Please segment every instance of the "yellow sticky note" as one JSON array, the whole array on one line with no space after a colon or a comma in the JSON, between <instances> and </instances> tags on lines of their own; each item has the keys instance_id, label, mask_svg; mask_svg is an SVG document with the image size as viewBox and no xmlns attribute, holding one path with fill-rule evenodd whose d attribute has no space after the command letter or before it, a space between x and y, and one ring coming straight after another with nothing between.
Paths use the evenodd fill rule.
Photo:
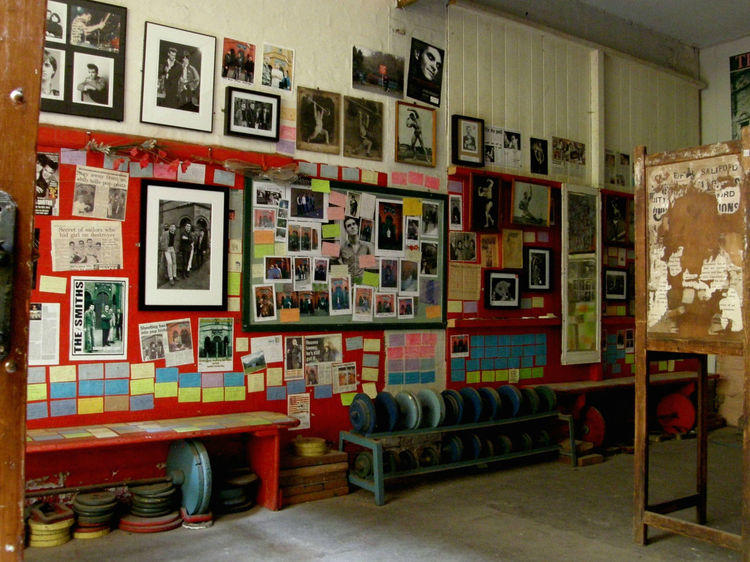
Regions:
<instances>
[{"instance_id":1,"label":"yellow sticky note","mask_svg":"<svg viewBox=\"0 0 750 562\"><path fill-rule=\"evenodd\" d=\"M282 104L280 113L281 117L281 120L285 121L289 121L296 122L296 106L287 106Z\"/></svg>"},{"instance_id":2,"label":"yellow sticky note","mask_svg":"<svg viewBox=\"0 0 750 562\"><path fill-rule=\"evenodd\" d=\"M311 179L311 189L313 192L317 192L330 193L330 181L322 179Z\"/></svg>"},{"instance_id":3,"label":"yellow sticky note","mask_svg":"<svg viewBox=\"0 0 750 562\"><path fill-rule=\"evenodd\" d=\"M378 368L367 367L363 367L361 377L363 381L378 381L379 373Z\"/></svg>"},{"instance_id":4,"label":"yellow sticky note","mask_svg":"<svg viewBox=\"0 0 750 562\"><path fill-rule=\"evenodd\" d=\"M668 372L673 372L675 369L675 361L673 360L668 360L668 366L667 368Z\"/></svg>"},{"instance_id":5,"label":"yellow sticky note","mask_svg":"<svg viewBox=\"0 0 750 562\"><path fill-rule=\"evenodd\" d=\"M130 381L130 394L133 395L151 394L154 393L154 379L136 379Z\"/></svg>"},{"instance_id":6,"label":"yellow sticky note","mask_svg":"<svg viewBox=\"0 0 750 562\"><path fill-rule=\"evenodd\" d=\"M238 272L229 272L227 280L227 295L233 295L237 296L240 294L241 278L241 274Z\"/></svg>"},{"instance_id":7,"label":"yellow sticky note","mask_svg":"<svg viewBox=\"0 0 750 562\"><path fill-rule=\"evenodd\" d=\"M91 397L87 398L78 398L78 414L85 414L102 413L104 408L103 407L103 397Z\"/></svg>"},{"instance_id":8,"label":"yellow sticky note","mask_svg":"<svg viewBox=\"0 0 750 562\"><path fill-rule=\"evenodd\" d=\"M281 367L276 367L274 368L267 368L266 373L266 382L268 386L281 386L283 383L283 373Z\"/></svg>"},{"instance_id":9,"label":"yellow sticky note","mask_svg":"<svg viewBox=\"0 0 750 562\"><path fill-rule=\"evenodd\" d=\"M42 292L48 292L52 293L65 294L67 289L67 278L54 276L40 275L39 290Z\"/></svg>"},{"instance_id":10,"label":"yellow sticky note","mask_svg":"<svg viewBox=\"0 0 750 562\"><path fill-rule=\"evenodd\" d=\"M450 313L461 313L462 311L462 301L456 300L448 300L448 305L447 312Z\"/></svg>"},{"instance_id":11,"label":"yellow sticky note","mask_svg":"<svg viewBox=\"0 0 750 562\"><path fill-rule=\"evenodd\" d=\"M287 255L287 244L284 242L277 242L274 247L275 249L274 255L279 256L283 256Z\"/></svg>"},{"instance_id":12,"label":"yellow sticky note","mask_svg":"<svg viewBox=\"0 0 750 562\"><path fill-rule=\"evenodd\" d=\"M300 309L296 309L282 309L279 311L280 315L280 322L300 322Z\"/></svg>"},{"instance_id":13,"label":"yellow sticky note","mask_svg":"<svg viewBox=\"0 0 750 562\"><path fill-rule=\"evenodd\" d=\"M245 337L237 337L235 340L235 352L247 352L249 349L249 338Z\"/></svg>"},{"instance_id":14,"label":"yellow sticky note","mask_svg":"<svg viewBox=\"0 0 750 562\"><path fill-rule=\"evenodd\" d=\"M257 392L265 390L264 384L263 371L258 373L254 373L247 376L247 389L248 393L253 392Z\"/></svg>"},{"instance_id":15,"label":"yellow sticky note","mask_svg":"<svg viewBox=\"0 0 750 562\"><path fill-rule=\"evenodd\" d=\"M367 271L363 271L362 284L370 286L377 288L379 285L379 277L378 273Z\"/></svg>"},{"instance_id":16,"label":"yellow sticky note","mask_svg":"<svg viewBox=\"0 0 750 562\"><path fill-rule=\"evenodd\" d=\"M275 234L273 230L254 230L253 233L253 240L254 244L275 244Z\"/></svg>"},{"instance_id":17,"label":"yellow sticky note","mask_svg":"<svg viewBox=\"0 0 750 562\"><path fill-rule=\"evenodd\" d=\"M362 392L369 396L371 398L375 398L377 395L377 391L375 383L363 383L362 386Z\"/></svg>"},{"instance_id":18,"label":"yellow sticky note","mask_svg":"<svg viewBox=\"0 0 750 562\"><path fill-rule=\"evenodd\" d=\"M89 428L87 431L95 437L100 438L118 437L118 434L114 431L108 428L104 427L97 427L93 428Z\"/></svg>"},{"instance_id":19,"label":"yellow sticky note","mask_svg":"<svg viewBox=\"0 0 750 562\"><path fill-rule=\"evenodd\" d=\"M217 402L224 401L224 387L213 387L211 388L203 388L203 395L202 400L205 404L205 402Z\"/></svg>"},{"instance_id":20,"label":"yellow sticky note","mask_svg":"<svg viewBox=\"0 0 750 562\"><path fill-rule=\"evenodd\" d=\"M188 387L186 388L180 388L178 394L178 402L201 402L201 388L195 387Z\"/></svg>"},{"instance_id":21,"label":"yellow sticky note","mask_svg":"<svg viewBox=\"0 0 750 562\"><path fill-rule=\"evenodd\" d=\"M523 234L523 242L528 244L529 243L535 243L536 241L536 235L535 231L524 231Z\"/></svg>"},{"instance_id":22,"label":"yellow sticky note","mask_svg":"<svg viewBox=\"0 0 750 562\"><path fill-rule=\"evenodd\" d=\"M350 406L353 401L353 400L357 393L342 393L341 395L340 393L341 401L342 405L346 406Z\"/></svg>"},{"instance_id":23,"label":"yellow sticky note","mask_svg":"<svg viewBox=\"0 0 750 562\"><path fill-rule=\"evenodd\" d=\"M155 398L159 398L176 397L178 394L178 382L160 382L154 384L154 392Z\"/></svg>"},{"instance_id":24,"label":"yellow sticky note","mask_svg":"<svg viewBox=\"0 0 750 562\"><path fill-rule=\"evenodd\" d=\"M378 184L378 172L372 170L368 170L362 169L361 172L361 180L363 183Z\"/></svg>"},{"instance_id":25,"label":"yellow sticky note","mask_svg":"<svg viewBox=\"0 0 750 562\"><path fill-rule=\"evenodd\" d=\"M237 312L241 310L240 305L240 300L239 296L231 296L227 298L227 311Z\"/></svg>"},{"instance_id":26,"label":"yellow sticky note","mask_svg":"<svg viewBox=\"0 0 750 562\"><path fill-rule=\"evenodd\" d=\"M403 199L403 214L410 216L422 216L422 203L421 199L407 197Z\"/></svg>"},{"instance_id":27,"label":"yellow sticky note","mask_svg":"<svg viewBox=\"0 0 750 562\"><path fill-rule=\"evenodd\" d=\"M532 297L532 308L543 308L544 306L544 300L545 300L543 296L534 296L536 297Z\"/></svg>"},{"instance_id":28,"label":"yellow sticky note","mask_svg":"<svg viewBox=\"0 0 750 562\"><path fill-rule=\"evenodd\" d=\"M480 381L480 372L478 371L470 371L472 372L467 372L466 377L466 382L470 384L473 383L479 383Z\"/></svg>"},{"instance_id":29,"label":"yellow sticky note","mask_svg":"<svg viewBox=\"0 0 750 562\"><path fill-rule=\"evenodd\" d=\"M253 279L263 279L265 271L263 263L253 263L251 273Z\"/></svg>"},{"instance_id":30,"label":"yellow sticky note","mask_svg":"<svg viewBox=\"0 0 750 562\"><path fill-rule=\"evenodd\" d=\"M621 305L617 307L617 315L619 316L623 316L627 315L627 308L625 305Z\"/></svg>"},{"instance_id":31,"label":"yellow sticky note","mask_svg":"<svg viewBox=\"0 0 750 562\"><path fill-rule=\"evenodd\" d=\"M72 382L76 381L76 369L75 365L66 365L64 366L53 366L49 368L49 382Z\"/></svg>"},{"instance_id":32,"label":"yellow sticky note","mask_svg":"<svg viewBox=\"0 0 750 562\"><path fill-rule=\"evenodd\" d=\"M131 379L155 378L155 372L154 363L150 362L149 363L131 364Z\"/></svg>"},{"instance_id":33,"label":"yellow sticky note","mask_svg":"<svg viewBox=\"0 0 750 562\"><path fill-rule=\"evenodd\" d=\"M37 384L27 384L27 401L38 401L47 399L47 385L44 383Z\"/></svg>"},{"instance_id":34,"label":"yellow sticky note","mask_svg":"<svg viewBox=\"0 0 750 562\"><path fill-rule=\"evenodd\" d=\"M253 254L255 258L261 258L274 255L275 248L275 244L255 244L253 250L254 254Z\"/></svg>"},{"instance_id":35,"label":"yellow sticky note","mask_svg":"<svg viewBox=\"0 0 750 562\"><path fill-rule=\"evenodd\" d=\"M245 386L239 387L225 387L225 401L241 401L245 399L246 391Z\"/></svg>"},{"instance_id":36,"label":"yellow sticky note","mask_svg":"<svg viewBox=\"0 0 750 562\"><path fill-rule=\"evenodd\" d=\"M426 316L428 319L441 318L442 309L441 305L427 305L426 308Z\"/></svg>"},{"instance_id":37,"label":"yellow sticky note","mask_svg":"<svg viewBox=\"0 0 750 562\"><path fill-rule=\"evenodd\" d=\"M363 352L376 352L380 351L381 343L381 339L364 339L363 346Z\"/></svg>"},{"instance_id":38,"label":"yellow sticky note","mask_svg":"<svg viewBox=\"0 0 750 562\"><path fill-rule=\"evenodd\" d=\"M326 224L322 225L321 230L321 234L323 238L338 238L340 235L340 223L334 223L332 224Z\"/></svg>"},{"instance_id":39,"label":"yellow sticky note","mask_svg":"<svg viewBox=\"0 0 750 562\"><path fill-rule=\"evenodd\" d=\"M421 261L421 252L420 250L412 249L408 249L405 253L405 257L407 260L419 262Z\"/></svg>"},{"instance_id":40,"label":"yellow sticky note","mask_svg":"<svg viewBox=\"0 0 750 562\"><path fill-rule=\"evenodd\" d=\"M486 371L482 371L481 378L482 382L494 382L495 380L495 371L493 370L484 370Z\"/></svg>"},{"instance_id":41,"label":"yellow sticky note","mask_svg":"<svg viewBox=\"0 0 750 562\"><path fill-rule=\"evenodd\" d=\"M344 277L348 275L348 265L335 264L330 266L330 277Z\"/></svg>"},{"instance_id":42,"label":"yellow sticky note","mask_svg":"<svg viewBox=\"0 0 750 562\"><path fill-rule=\"evenodd\" d=\"M456 324L456 323L455 319L452 318L447 320L446 325L447 328L455 328Z\"/></svg>"}]
</instances>

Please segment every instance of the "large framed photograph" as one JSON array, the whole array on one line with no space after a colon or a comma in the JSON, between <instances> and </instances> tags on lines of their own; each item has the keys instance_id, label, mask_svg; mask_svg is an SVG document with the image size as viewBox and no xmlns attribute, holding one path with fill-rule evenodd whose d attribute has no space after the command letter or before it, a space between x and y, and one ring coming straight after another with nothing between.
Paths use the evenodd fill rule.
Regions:
<instances>
[{"instance_id":1,"label":"large framed photograph","mask_svg":"<svg viewBox=\"0 0 750 562\"><path fill-rule=\"evenodd\" d=\"M500 180L498 177L476 174L472 174L471 179L471 230L477 232L498 232L500 221Z\"/></svg>"},{"instance_id":2,"label":"large framed photograph","mask_svg":"<svg viewBox=\"0 0 750 562\"><path fill-rule=\"evenodd\" d=\"M344 96L343 124L344 128L343 156L373 160L383 160L383 103L361 98Z\"/></svg>"},{"instance_id":3,"label":"large framed photograph","mask_svg":"<svg viewBox=\"0 0 750 562\"><path fill-rule=\"evenodd\" d=\"M492 309L517 308L519 305L519 276L515 273L509 273L497 270L485 270L485 308Z\"/></svg>"},{"instance_id":4,"label":"large framed photograph","mask_svg":"<svg viewBox=\"0 0 750 562\"><path fill-rule=\"evenodd\" d=\"M396 137L395 160L399 162L430 167L436 167L436 110L405 102L397 101L396 106Z\"/></svg>"},{"instance_id":5,"label":"large framed photograph","mask_svg":"<svg viewBox=\"0 0 750 562\"><path fill-rule=\"evenodd\" d=\"M551 250L546 248L541 248L525 247L525 255L524 266L526 282L526 289L532 291L543 291L550 290L551 286Z\"/></svg>"},{"instance_id":6,"label":"large framed photograph","mask_svg":"<svg viewBox=\"0 0 750 562\"><path fill-rule=\"evenodd\" d=\"M70 349L69 356L70 361L114 360L127 359L128 294L128 278L90 277L73 277L71 279Z\"/></svg>"},{"instance_id":7,"label":"large framed photograph","mask_svg":"<svg viewBox=\"0 0 750 562\"><path fill-rule=\"evenodd\" d=\"M123 115L125 48L127 8L86 0L49 0L47 4L47 17L41 81L41 110L53 112L122 121Z\"/></svg>"},{"instance_id":8,"label":"large framed photograph","mask_svg":"<svg viewBox=\"0 0 750 562\"><path fill-rule=\"evenodd\" d=\"M149 22L145 22L141 109L141 122L211 132L213 123L213 101L216 37Z\"/></svg>"},{"instance_id":9,"label":"large framed photograph","mask_svg":"<svg viewBox=\"0 0 750 562\"><path fill-rule=\"evenodd\" d=\"M617 270L607 269L605 272L605 299L612 300L627 300L627 271L623 270Z\"/></svg>"},{"instance_id":10,"label":"large framed photograph","mask_svg":"<svg viewBox=\"0 0 750 562\"><path fill-rule=\"evenodd\" d=\"M551 195L549 186L513 180L513 188L511 194L511 221L515 224L544 227L550 226L550 209Z\"/></svg>"},{"instance_id":11,"label":"large framed photograph","mask_svg":"<svg viewBox=\"0 0 750 562\"><path fill-rule=\"evenodd\" d=\"M274 142L278 141L280 128L280 96L233 87L226 87L225 114L225 134L259 139Z\"/></svg>"},{"instance_id":12,"label":"large framed photograph","mask_svg":"<svg viewBox=\"0 0 750 562\"><path fill-rule=\"evenodd\" d=\"M143 180L141 191L141 231L139 309L144 310L225 310L227 293L225 277L227 254L228 188L152 180Z\"/></svg>"},{"instance_id":13,"label":"large framed photograph","mask_svg":"<svg viewBox=\"0 0 750 562\"><path fill-rule=\"evenodd\" d=\"M473 166L480 167L484 166L484 120L460 115L452 115L452 133L451 137L452 145L452 162L457 165Z\"/></svg>"},{"instance_id":14,"label":"large framed photograph","mask_svg":"<svg viewBox=\"0 0 750 562\"><path fill-rule=\"evenodd\" d=\"M306 150L334 154L340 154L340 132L341 94L298 86L297 91L297 125L296 148L300 150Z\"/></svg>"},{"instance_id":15,"label":"large framed photograph","mask_svg":"<svg viewBox=\"0 0 750 562\"><path fill-rule=\"evenodd\" d=\"M439 107L441 99L442 77L444 58L444 50L415 38L412 38L410 54L407 90L407 95L412 98Z\"/></svg>"}]
</instances>

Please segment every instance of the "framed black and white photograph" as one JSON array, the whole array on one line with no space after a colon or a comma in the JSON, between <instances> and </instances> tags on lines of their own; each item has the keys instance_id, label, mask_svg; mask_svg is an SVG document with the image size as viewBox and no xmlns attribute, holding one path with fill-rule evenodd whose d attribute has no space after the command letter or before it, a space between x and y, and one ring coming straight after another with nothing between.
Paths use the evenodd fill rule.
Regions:
<instances>
[{"instance_id":1,"label":"framed black and white photograph","mask_svg":"<svg viewBox=\"0 0 750 562\"><path fill-rule=\"evenodd\" d=\"M605 299L612 300L627 300L627 270L619 270L607 269L605 272Z\"/></svg>"},{"instance_id":2,"label":"framed black and white photograph","mask_svg":"<svg viewBox=\"0 0 750 562\"><path fill-rule=\"evenodd\" d=\"M343 128L343 156L381 161L383 157L383 120L384 116L382 103L366 99L344 96Z\"/></svg>"},{"instance_id":3,"label":"framed black and white photograph","mask_svg":"<svg viewBox=\"0 0 750 562\"><path fill-rule=\"evenodd\" d=\"M70 346L69 359L73 361L80 360L127 360L128 294L128 278L87 277L71 277L70 284L71 311L70 318Z\"/></svg>"},{"instance_id":4,"label":"framed black and white photograph","mask_svg":"<svg viewBox=\"0 0 750 562\"><path fill-rule=\"evenodd\" d=\"M606 195L604 199L605 215L605 227L604 231L605 239L605 243L611 245L623 245L628 243L628 226L627 222L628 212L627 207L628 203L628 199L622 196L610 195Z\"/></svg>"},{"instance_id":5,"label":"framed black and white photograph","mask_svg":"<svg viewBox=\"0 0 750 562\"><path fill-rule=\"evenodd\" d=\"M477 232L498 232L500 221L500 180L498 177L476 174L472 174L471 179L471 230Z\"/></svg>"},{"instance_id":6,"label":"framed black and white photograph","mask_svg":"<svg viewBox=\"0 0 750 562\"><path fill-rule=\"evenodd\" d=\"M47 15L44 52L41 81L41 110L46 111L122 121L123 115L125 47L127 8L88 0L49 0L47 4Z\"/></svg>"},{"instance_id":7,"label":"framed black and white photograph","mask_svg":"<svg viewBox=\"0 0 750 562\"><path fill-rule=\"evenodd\" d=\"M152 180L143 180L141 190L141 232L139 306L141 310L225 310L227 291L225 278L227 255L228 188Z\"/></svg>"},{"instance_id":8,"label":"framed black and white photograph","mask_svg":"<svg viewBox=\"0 0 750 562\"><path fill-rule=\"evenodd\" d=\"M453 115L451 122L451 135L452 163L457 165L474 166L480 167L484 165L484 120L460 115Z\"/></svg>"},{"instance_id":9,"label":"framed black and white photograph","mask_svg":"<svg viewBox=\"0 0 750 562\"><path fill-rule=\"evenodd\" d=\"M252 91L234 87L226 87L225 114L225 134L259 139L274 142L278 141L280 128L280 96L261 92Z\"/></svg>"},{"instance_id":10,"label":"framed black and white photograph","mask_svg":"<svg viewBox=\"0 0 750 562\"><path fill-rule=\"evenodd\" d=\"M524 265L526 284L526 289L532 291L543 291L550 290L551 286L551 250L546 248L541 248L525 247Z\"/></svg>"},{"instance_id":11,"label":"framed black and white photograph","mask_svg":"<svg viewBox=\"0 0 750 562\"><path fill-rule=\"evenodd\" d=\"M449 230L456 230L458 231L463 230L463 204L461 195L449 195Z\"/></svg>"},{"instance_id":12,"label":"framed black and white photograph","mask_svg":"<svg viewBox=\"0 0 750 562\"><path fill-rule=\"evenodd\" d=\"M341 149L340 132L341 94L314 89L299 86L297 90L297 125L296 148L300 150L306 150L334 154L339 154Z\"/></svg>"},{"instance_id":13,"label":"framed black and white photograph","mask_svg":"<svg viewBox=\"0 0 750 562\"><path fill-rule=\"evenodd\" d=\"M551 198L550 187L546 185L524 182L513 179L513 187L511 195L511 221L515 224L544 227L550 226L550 216Z\"/></svg>"},{"instance_id":14,"label":"framed black and white photograph","mask_svg":"<svg viewBox=\"0 0 750 562\"><path fill-rule=\"evenodd\" d=\"M141 122L211 132L213 123L213 97L216 37L149 22L145 22L145 31L141 107Z\"/></svg>"},{"instance_id":15,"label":"framed black and white photograph","mask_svg":"<svg viewBox=\"0 0 750 562\"><path fill-rule=\"evenodd\" d=\"M356 89L400 99L404 97L404 73L405 69L404 58L391 54L362 47L352 46L352 87Z\"/></svg>"},{"instance_id":16,"label":"framed black and white photograph","mask_svg":"<svg viewBox=\"0 0 750 562\"><path fill-rule=\"evenodd\" d=\"M452 261L477 262L476 233L470 232L449 232L449 259Z\"/></svg>"},{"instance_id":17,"label":"framed black and white photograph","mask_svg":"<svg viewBox=\"0 0 750 562\"><path fill-rule=\"evenodd\" d=\"M407 89L407 96L426 103L439 107L441 99L442 78L445 52L441 48L412 37L410 53Z\"/></svg>"},{"instance_id":18,"label":"framed black and white photograph","mask_svg":"<svg viewBox=\"0 0 750 562\"><path fill-rule=\"evenodd\" d=\"M404 249L403 214L403 202L400 200L392 200L380 199L377 201L376 244L376 249L375 254L382 256L401 256Z\"/></svg>"},{"instance_id":19,"label":"framed black and white photograph","mask_svg":"<svg viewBox=\"0 0 750 562\"><path fill-rule=\"evenodd\" d=\"M497 270L485 270L485 308L492 309L515 308L519 307L519 276L515 273L509 273Z\"/></svg>"},{"instance_id":20,"label":"framed black and white photograph","mask_svg":"<svg viewBox=\"0 0 750 562\"><path fill-rule=\"evenodd\" d=\"M398 101L396 105L396 129L395 160L398 162L429 167L436 167L436 110L409 103Z\"/></svg>"},{"instance_id":21,"label":"framed black and white photograph","mask_svg":"<svg viewBox=\"0 0 750 562\"><path fill-rule=\"evenodd\" d=\"M545 139L530 137L530 169L532 173L544 175L548 175L548 141Z\"/></svg>"}]
</instances>

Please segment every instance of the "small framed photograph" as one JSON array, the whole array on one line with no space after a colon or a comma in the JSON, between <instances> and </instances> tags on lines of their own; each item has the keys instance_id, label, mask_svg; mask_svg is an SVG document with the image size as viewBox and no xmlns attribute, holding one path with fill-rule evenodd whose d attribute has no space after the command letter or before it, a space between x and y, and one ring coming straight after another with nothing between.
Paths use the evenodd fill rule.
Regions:
<instances>
[{"instance_id":1,"label":"small framed photograph","mask_svg":"<svg viewBox=\"0 0 750 562\"><path fill-rule=\"evenodd\" d=\"M463 230L463 203L461 195L449 195L449 230L456 230L458 231Z\"/></svg>"},{"instance_id":2,"label":"small framed photograph","mask_svg":"<svg viewBox=\"0 0 750 562\"><path fill-rule=\"evenodd\" d=\"M518 274L505 272L498 270L485 270L485 308L492 309L515 308L519 307L519 278Z\"/></svg>"},{"instance_id":3,"label":"small framed photograph","mask_svg":"<svg viewBox=\"0 0 750 562\"><path fill-rule=\"evenodd\" d=\"M471 179L471 230L477 232L498 232L500 221L500 180L498 177L476 174L472 174Z\"/></svg>"},{"instance_id":4,"label":"small framed photograph","mask_svg":"<svg viewBox=\"0 0 750 562\"><path fill-rule=\"evenodd\" d=\"M406 319L410 318L414 318L414 297L404 297L398 296L398 318L402 318Z\"/></svg>"},{"instance_id":5,"label":"small framed photograph","mask_svg":"<svg viewBox=\"0 0 750 562\"><path fill-rule=\"evenodd\" d=\"M396 106L396 135L395 158L397 162L430 167L436 167L436 127L437 123L436 110L405 102L397 101Z\"/></svg>"},{"instance_id":6,"label":"small framed photograph","mask_svg":"<svg viewBox=\"0 0 750 562\"><path fill-rule=\"evenodd\" d=\"M406 259L399 259L399 294L406 296L419 296L419 264L418 262Z\"/></svg>"},{"instance_id":7,"label":"small framed photograph","mask_svg":"<svg viewBox=\"0 0 750 562\"><path fill-rule=\"evenodd\" d=\"M145 22L145 31L141 107L141 122L208 132L212 132L213 112L214 73L216 45L216 37L149 22Z\"/></svg>"},{"instance_id":8,"label":"small framed photograph","mask_svg":"<svg viewBox=\"0 0 750 562\"><path fill-rule=\"evenodd\" d=\"M480 167L484 166L484 120L460 115L452 115L452 162L457 165L473 166Z\"/></svg>"},{"instance_id":9,"label":"small framed photograph","mask_svg":"<svg viewBox=\"0 0 750 562\"><path fill-rule=\"evenodd\" d=\"M228 135L252 138L274 142L278 141L280 128L280 95L252 91L234 87L226 87L225 116L225 134Z\"/></svg>"},{"instance_id":10,"label":"small framed photograph","mask_svg":"<svg viewBox=\"0 0 750 562\"><path fill-rule=\"evenodd\" d=\"M526 247L524 265L526 281L526 289L532 291L543 291L550 290L551 286L551 250L546 248L538 248Z\"/></svg>"},{"instance_id":11,"label":"small framed photograph","mask_svg":"<svg viewBox=\"0 0 750 562\"><path fill-rule=\"evenodd\" d=\"M470 339L468 334L457 334L450 336L451 352L451 357L459 358L464 357L469 357L469 343Z\"/></svg>"},{"instance_id":12,"label":"small framed photograph","mask_svg":"<svg viewBox=\"0 0 750 562\"><path fill-rule=\"evenodd\" d=\"M397 295L394 293L375 292L375 303L374 318L389 318L396 317L397 313L397 308L396 301ZM407 297L411 299L413 297Z\"/></svg>"},{"instance_id":13,"label":"small framed photograph","mask_svg":"<svg viewBox=\"0 0 750 562\"><path fill-rule=\"evenodd\" d=\"M397 291L398 287L398 258L380 258L379 263L380 282L379 284L380 288L387 291Z\"/></svg>"},{"instance_id":14,"label":"small framed photograph","mask_svg":"<svg viewBox=\"0 0 750 562\"><path fill-rule=\"evenodd\" d=\"M452 261L473 262L477 262L476 233L470 232L449 232L449 259Z\"/></svg>"},{"instance_id":15,"label":"small framed photograph","mask_svg":"<svg viewBox=\"0 0 750 562\"><path fill-rule=\"evenodd\" d=\"M141 190L141 218L139 305L140 310L225 310L227 296L226 279L228 247L227 237L228 211L228 189L224 187L151 180L143 180Z\"/></svg>"},{"instance_id":16,"label":"small framed photograph","mask_svg":"<svg viewBox=\"0 0 750 562\"><path fill-rule=\"evenodd\" d=\"M343 156L381 161L383 160L383 123L384 115L383 103L365 99L344 96L343 129Z\"/></svg>"},{"instance_id":17,"label":"small framed photograph","mask_svg":"<svg viewBox=\"0 0 750 562\"><path fill-rule=\"evenodd\" d=\"M296 148L300 150L305 150L333 154L339 154L341 150L340 131L341 94L337 93L299 86L297 90L297 125Z\"/></svg>"},{"instance_id":18,"label":"small framed photograph","mask_svg":"<svg viewBox=\"0 0 750 562\"><path fill-rule=\"evenodd\" d=\"M617 270L607 269L605 272L605 299L612 300L627 300L627 271L623 270Z\"/></svg>"},{"instance_id":19,"label":"small framed photograph","mask_svg":"<svg viewBox=\"0 0 750 562\"><path fill-rule=\"evenodd\" d=\"M107 107L111 108L113 104L113 87L114 59L105 56L101 56L85 53L75 52L73 59L73 84L72 101L76 103Z\"/></svg>"},{"instance_id":20,"label":"small framed photograph","mask_svg":"<svg viewBox=\"0 0 750 562\"><path fill-rule=\"evenodd\" d=\"M623 245L629 243L628 236L628 199L622 196L606 195L604 199L605 215L605 227L604 231L605 239L605 243L609 245Z\"/></svg>"},{"instance_id":21,"label":"small framed photograph","mask_svg":"<svg viewBox=\"0 0 750 562\"><path fill-rule=\"evenodd\" d=\"M511 221L515 224L543 227L548 227L550 224L550 209L551 195L549 186L513 180L513 188L511 194Z\"/></svg>"}]
</instances>

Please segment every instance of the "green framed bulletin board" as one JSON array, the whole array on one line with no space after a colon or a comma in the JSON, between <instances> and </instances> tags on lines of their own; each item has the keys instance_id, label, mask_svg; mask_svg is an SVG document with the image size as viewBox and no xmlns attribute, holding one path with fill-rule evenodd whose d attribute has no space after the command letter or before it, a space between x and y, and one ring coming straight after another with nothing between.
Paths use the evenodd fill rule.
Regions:
<instances>
[{"instance_id":1,"label":"green framed bulletin board","mask_svg":"<svg viewBox=\"0 0 750 562\"><path fill-rule=\"evenodd\" d=\"M244 210L245 216L242 310L243 329L249 331L303 331L330 328L345 330L403 327L408 328L444 328L446 323L446 253L447 197L441 194L418 192L333 181L304 178L290 185L258 180L246 182Z\"/></svg>"}]
</instances>

